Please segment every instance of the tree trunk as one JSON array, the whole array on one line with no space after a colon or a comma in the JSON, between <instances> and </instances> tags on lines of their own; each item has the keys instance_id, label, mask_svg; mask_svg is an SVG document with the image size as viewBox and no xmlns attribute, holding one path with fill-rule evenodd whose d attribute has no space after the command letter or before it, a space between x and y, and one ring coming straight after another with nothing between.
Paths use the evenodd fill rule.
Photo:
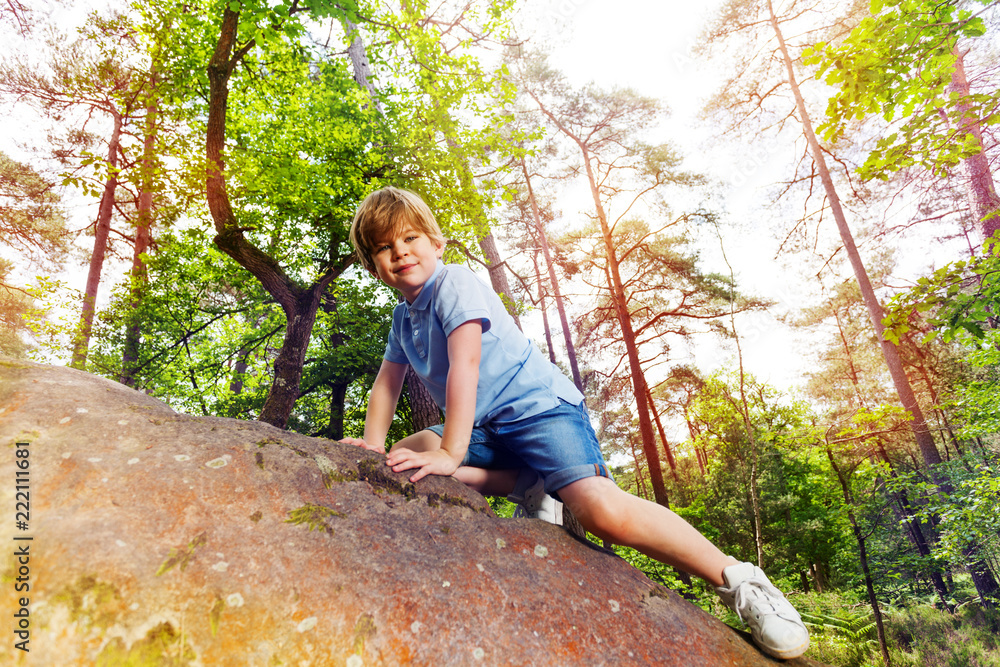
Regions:
<instances>
[{"instance_id":1,"label":"tree trunk","mask_svg":"<svg viewBox=\"0 0 1000 667\"><path fill-rule=\"evenodd\" d=\"M151 240L153 190L155 179L156 160L155 151L156 143L157 103L156 92L158 77L154 65L150 74L150 90L146 108L145 131L143 151L141 163L140 190L132 266L130 274L130 309L123 352L121 383L134 388L138 362L142 323L138 313L148 280L148 273L142 255L148 251Z\"/></svg>"},{"instance_id":2,"label":"tree trunk","mask_svg":"<svg viewBox=\"0 0 1000 667\"><path fill-rule=\"evenodd\" d=\"M574 383L580 391L584 391L571 331L565 309L564 301L562 297L545 231L526 165L526 161L522 157L521 164L540 246L544 257L553 291L553 295L559 315Z\"/></svg>"},{"instance_id":3,"label":"tree trunk","mask_svg":"<svg viewBox=\"0 0 1000 667\"><path fill-rule=\"evenodd\" d=\"M114 109L110 110L114 123L108 151L109 174L100 203L95 229L95 237L93 251L91 256L82 309L80 327L75 339L71 367L86 370L88 352L98 291L107 248L114 205L115 194L118 182L117 177L118 157L120 150L120 139L122 127L122 117Z\"/></svg>"},{"instance_id":4,"label":"tree trunk","mask_svg":"<svg viewBox=\"0 0 1000 667\"><path fill-rule=\"evenodd\" d=\"M655 405L651 391L647 385L647 395L649 407L655 422L671 472L673 478L678 485L678 489L681 488L675 460L660 417Z\"/></svg>"},{"instance_id":5,"label":"tree trunk","mask_svg":"<svg viewBox=\"0 0 1000 667\"><path fill-rule=\"evenodd\" d=\"M324 431L323 436L336 442L344 438L344 425L345 403L347 390L350 385L349 381L333 382L329 387L331 392L330 405L329 413L330 417L327 429Z\"/></svg>"},{"instance_id":6,"label":"tree trunk","mask_svg":"<svg viewBox=\"0 0 1000 667\"><path fill-rule=\"evenodd\" d=\"M600 200L599 187L593 168L589 148L578 138L570 135L580 147L601 232L608 264L606 274L628 358L634 398L638 416L641 438L656 502L668 507L668 500L647 401L648 388L640 362L636 340L627 306L627 298L619 271L617 252L603 205Z\"/></svg>"},{"instance_id":7,"label":"tree trunk","mask_svg":"<svg viewBox=\"0 0 1000 667\"><path fill-rule=\"evenodd\" d=\"M352 257L331 258L328 267L316 282L308 288L304 288L286 274L276 260L262 251L246 239L231 206L227 191L224 153L226 129L226 111L229 93L228 82L232 72L241 59L255 44L253 39L234 53L240 13L225 8L219 38L208 67L209 88L209 105L206 134L207 173L206 178L206 196L217 234L214 240L217 246L252 274L281 306L287 320L284 342L274 363L274 379L258 419L284 429L298 395L305 356L322 293L336 277L352 263Z\"/></svg>"},{"instance_id":8,"label":"tree trunk","mask_svg":"<svg viewBox=\"0 0 1000 667\"><path fill-rule=\"evenodd\" d=\"M556 365L556 360L553 340L545 303L545 297L544 282L542 278L538 264L538 251L536 250L532 255L533 264L538 285L539 308L542 316L544 333L550 363Z\"/></svg>"},{"instance_id":9,"label":"tree trunk","mask_svg":"<svg viewBox=\"0 0 1000 667\"><path fill-rule=\"evenodd\" d=\"M860 562L865 581L869 603L872 609L875 621L880 649L885 667L891 667L891 661L888 651L883 620L871 576L866 547L866 540L862 532L852 509L848 509L848 517L858 545ZM826 453L841 485L843 497L848 508L853 507L853 500L848 481L838 465L831 448L827 445Z\"/></svg>"},{"instance_id":10,"label":"tree trunk","mask_svg":"<svg viewBox=\"0 0 1000 667\"><path fill-rule=\"evenodd\" d=\"M344 24L348 35L352 40L347 52L352 64L355 81L368 92L380 116L384 116L384 112L371 80L371 70L364 43L357 25L345 17Z\"/></svg>"},{"instance_id":11,"label":"tree trunk","mask_svg":"<svg viewBox=\"0 0 1000 667\"><path fill-rule=\"evenodd\" d=\"M484 256L493 289L501 297L508 312L513 319L517 327L521 330L521 325L505 270L504 264L499 254L494 237L491 231L486 226L486 231L480 236L478 242Z\"/></svg>"},{"instance_id":12,"label":"tree trunk","mask_svg":"<svg viewBox=\"0 0 1000 667\"><path fill-rule=\"evenodd\" d=\"M440 410L412 367L408 367L406 374L406 385L410 400L413 433L418 432L430 426L441 424Z\"/></svg>"},{"instance_id":13,"label":"tree trunk","mask_svg":"<svg viewBox=\"0 0 1000 667\"><path fill-rule=\"evenodd\" d=\"M964 66L964 55L956 46L953 51L956 58L955 68L948 91L958 94L960 101L956 109L962 114L958 129L958 136L953 140L959 144L964 143L966 137L971 136L980 148L979 152L963 160L968 180L967 189L972 213L985 238L990 238L1000 227L1000 217L997 212L1000 205L988 159L983 149L983 141L979 122L970 111L970 106L967 101L970 94L969 86Z\"/></svg>"}]
</instances>

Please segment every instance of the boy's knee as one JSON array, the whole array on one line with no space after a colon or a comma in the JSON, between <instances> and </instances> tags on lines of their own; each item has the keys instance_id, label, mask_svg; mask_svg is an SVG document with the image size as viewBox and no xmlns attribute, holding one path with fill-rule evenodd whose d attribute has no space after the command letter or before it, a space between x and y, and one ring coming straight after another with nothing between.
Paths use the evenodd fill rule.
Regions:
<instances>
[{"instance_id":1,"label":"boy's knee","mask_svg":"<svg viewBox=\"0 0 1000 667\"><path fill-rule=\"evenodd\" d=\"M575 482L559 490L559 495L570 510L587 530L603 539L614 542L618 542L628 535L633 517L619 496L624 493L612 482L605 478L594 477Z\"/></svg>"}]
</instances>

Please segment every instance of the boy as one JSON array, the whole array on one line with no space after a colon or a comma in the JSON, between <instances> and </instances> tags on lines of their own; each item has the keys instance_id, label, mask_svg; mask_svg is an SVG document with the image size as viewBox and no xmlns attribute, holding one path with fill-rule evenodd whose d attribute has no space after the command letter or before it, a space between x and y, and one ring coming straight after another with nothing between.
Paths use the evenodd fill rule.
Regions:
<instances>
[{"instance_id":1,"label":"boy","mask_svg":"<svg viewBox=\"0 0 1000 667\"><path fill-rule=\"evenodd\" d=\"M343 440L382 453L408 365L412 366L446 416L443 427L432 427L393 444L385 462L395 471L414 470L413 483L430 474L451 475L485 495L524 495L535 474L518 472L529 468L541 479L546 493L556 495L588 531L612 543L630 546L647 555L705 579L751 629L753 639L767 654L784 659L800 656L808 646L808 634L798 614L758 567L726 556L688 523L667 508L624 492L611 480L579 391L515 326L495 293L464 266L442 264L445 240L427 205L414 193L390 187L371 193L359 207L350 230L352 242L364 267L382 282L399 291L405 301L396 307L386 352L370 396L363 439Z\"/></svg>"}]
</instances>

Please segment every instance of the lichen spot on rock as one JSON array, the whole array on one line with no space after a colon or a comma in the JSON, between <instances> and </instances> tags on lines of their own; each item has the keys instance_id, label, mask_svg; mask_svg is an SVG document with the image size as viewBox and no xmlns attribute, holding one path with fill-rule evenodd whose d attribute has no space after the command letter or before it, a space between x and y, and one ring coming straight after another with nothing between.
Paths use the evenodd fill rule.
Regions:
<instances>
[{"instance_id":1,"label":"lichen spot on rock","mask_svg":"<svg viewBox=\"0 0 1000 667\"><path fill-rule=\"evenodd\" d=\"M473 656L476 660L480 660L484 659L485 655L485 651L480 647L476 647L473 651Z\"/></svg>"},{"instance_id":2,"label":"lichen spot on rock","mask_svg":"<svg viewBox=\"0 0 1000 667\"><path fill-rule=\"evenodd\" d=\"M87 462L96 463L101 462L102 459L99 457L92 457L87 459L89 461Z\"/></svg>"},{"instance_id":3,"label":"lichen spot on rock","mask_svg":"<svg viewBox=\"0 0 1000 667\"><path fill-rule=\"evenodd\" d=\"M228 568L228 562L223 561L219 561L212 566L212 569L219 572L226 572Z\"/></svg>"},{"instance_id":4,"label":"lichen spot on rock","mask_svg":"<svg viewBox=\"0 0 1000 667\"><path fill-rule=\"evenodd\" d=\"M72 452L65 452L60 456L64 459L68 459L72 457Z\"/></svg>"},{"instance_id":5,"label":"lichen spot on rock","mask_svg":"<svg viewBox=\"0 0 1000 667\"><path fill-rule=\"evenodd\" d=\"M620 610L620 604L617 600L609 599L608 601L611 609L613 613L618 613Z\"/></svg>"},{"instance_id":6,"label":"lichen spot on rock","mask_svg":"<svg viewBox=\"0 0 1000 667\"><path fill-rule=\"evenodd\" d=\"M180 454L182 455L175 455L174 457L175 461L180 462L182 462L190 460L190 457L187 455Z\"/></svg>"},{"instance_id":7,"label":"lichen spot on rock","mask_svg":"<svg viewBox=\"0 0 1000 667\"><path fill-rule=\"evenodd\" d=\"M121 426L124 426L128 424L128 421L123 419L122 420L118 420L117 424Z\"/></svg>"},{"instance_id":8,"label":"lichen spot on rock","mask_svg":"<svg viewBox=\"0 0 1000 667\"><path fill-rule=\"evenodd\" d=\"M59 424L66 424L70 422L71 421L71 417L65 417L59 420Z\"/></svg>"},{"instance_id":9,"label":"lichen spot on rock","mask_svg":"<svg viewBox=\"0 0 1000 667\"><path fill-rule=\"evenodd\" d=\"M305 619L298 623L296 630L300 633L304 633L315 628L318 622L317 617L313 616Z\"/></svg>"},{"instance_id":10,"label":"lichen spot on rock","mask_svg":"<svg viewBox=\"0 0 1000 667\"><path fill-rule=\"evenodd\" d=\"M216 469L224 467L228 464L226 457L220 457L209 461L205 465L209 468Z\"/></svg>"},{"instance_id":11,"label":"lichen spot on rock","mask_svg":"<svg viewBox=\"0 0 1000 667\"><path fill-rule=\"evenodd\" d=\"M422 627L422 623L418 621L414 621L410 626L410 630L412 634L417 635L420 631Z\"/></svg>"},{"instance_id":12,"label":"lichen spot on rock","mask_svg":"<svg viewBox=\"0 0 1000 667\"><path fill-rule=\"evenodd\" d=\"M534 549L534 555L538 557L544 558L548 556L548 550L546 546L540 545L536 545Z\"/></svg>"},{"instance_id":13,"label":"lichen spot on rock","mask_svg":"<svg viewBox=\"0 0 1000 667\"><path fill-rule=\"evenodd\" d=\"M496 545L498 549L502 549L506 547L506 543L504 539L502 538L497 538L496 541Z\"/></svg>"},{"instance_id":14,"label":"lichen spot on rock","mask_svg":"<svg viewBox=\"0 0 1000 667\"><path fill-rule=\"evenodd\" d=\"M484 572L485 570L484 566L482 564L478 563L476 565L477 569L481 572Z\"/></svg>"},{"instance_id":15,"label":"lichen spot on rock","mask_svg":"<svg viewBox=\"0 0 1000 667\"><path fill-rule=\"evenodd\" d=\"M80 414L84 414L88 413L88 410L85 408L81 408L83 407L75 409L77 410L75 411Z\"/></svg>"},{"instance_id":16,"label":"lichen spot on rock","mask_svg":"<svg viewBox=\"0 0 1000 667\"><path fill-rule=\"evenodd\" d=\"M363 667L364 664L363 659L361 656L355 654L350 656L345 663L345 667Z\"/></svg>"},{"instance_id":17,"label":"lichen spot on rock","mask_svg":"<svg viewBox=\"0 0 1000 667\"><path fill-rule=\"evenodd\" d=\"M134 457L130 459L127 462L128 465L134 465L140 462L140 458Z\"/></svg>"},{"instance_id":18,"label":"lichen spot on rock","mask_svg":"<svg viewBox=\"0 0 1000 667\"><path fill-rule=\"evenodd\" d=\"M234 593L227 596L225 600L227 606L235 608L242 607L244 604L244 599L240 593Z\"/></svg>"}]
</instances>

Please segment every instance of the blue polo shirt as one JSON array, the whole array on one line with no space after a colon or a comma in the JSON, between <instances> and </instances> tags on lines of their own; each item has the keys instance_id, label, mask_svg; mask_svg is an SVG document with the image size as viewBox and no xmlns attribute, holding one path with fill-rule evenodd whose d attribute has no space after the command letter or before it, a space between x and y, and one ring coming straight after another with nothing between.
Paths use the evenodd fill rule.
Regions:
<instances>
[{"instance_id":1,"label":"blue polo shirt","mask_svg":"<svg viewBox=\"0 0 1000 667\"><path fill-rule=\"evenodd\" d=\"M515 422L560 406L560 399L574 405L581 403L584 398L572 382L538 350L517 327L494 291L463 265L446 265L439 260L434 272L412 304L402 303L396 306L384 358L392 362L410 365L421 379L437 405L444 409L446 381L449 368L446 337L459 326L473 319L481 320L483 329L481 356L474 425L478 427L490 422Z\"/></svg>"}]
</instances>

